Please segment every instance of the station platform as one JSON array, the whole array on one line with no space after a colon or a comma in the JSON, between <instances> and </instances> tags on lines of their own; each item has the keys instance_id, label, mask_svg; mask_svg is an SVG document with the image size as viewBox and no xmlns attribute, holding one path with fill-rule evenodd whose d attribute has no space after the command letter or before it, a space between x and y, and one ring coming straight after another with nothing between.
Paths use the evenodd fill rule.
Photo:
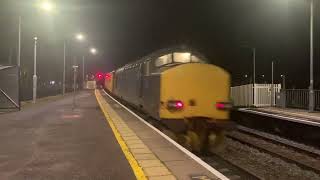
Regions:
<instances>
[{"instance_id":1,"label":"station platform","mask_svg":"<svg viewBox=\"0 0 320 180\"><path fill-rule=\"evenodd\" d=\"M264 116L276 118L289 121L320 127L320 112L313 112L311 113L306 110L289 108L266 107L261 107L259 108L240 108L239 111L241 112L245 112Z\"/></svg>"},{"instance_id":2,"label":"station platform","mask_svg":"<svg viewBox=\"0 0 320 180\"><path fill-rule=\"evenodd\" d=\"M102 179L149 179L153 180L190 179L227 179L227 178L197 157L179 145L114 99L103 91L97 90L93 91L80 91L76 97L76 108L72 109L73 96L70 94L60 98L56 98L34 105L30 105L18 112L0 114L0 139L1 143L0 154L0 179L7 179L20 180L30 179L34 180L51 179L67 180L72 179Z\"/></svg>"}]
</instances>

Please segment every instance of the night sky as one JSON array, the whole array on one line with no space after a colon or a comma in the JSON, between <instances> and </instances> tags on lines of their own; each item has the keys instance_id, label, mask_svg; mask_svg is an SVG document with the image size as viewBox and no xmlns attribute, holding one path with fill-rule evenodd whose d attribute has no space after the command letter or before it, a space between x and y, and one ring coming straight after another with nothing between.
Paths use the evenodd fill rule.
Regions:
<instances>
[{"instance_id":1,"label":"night sky","mask_svg":"<svg viewBox=\"0 0 320 180\"><path fill-rule=\"evenodd\" d=\"M8 64L11 56L12 63L16 63L18 25L18 16L22 15L22 52L21 57L22 69L27 79L32 76L33 50L33 37L38 36L38 69L41 80L52 80L61 81L62 77L63 47L63 40L67 41L68 81L71 81L71 65L75 56L79 64L81 55L86 55L87 71L93 73L98 71L107 72L146 55L158 49L179 45L191 46L205 55L213 63L223 67L231 73L234 85L247 83L252 75L252 55L250 47L255 47L257 51L257 82L271 82L271 61L275 60L275 82L280 82L280 74L286 74L289 88L307 88L309 83L309 1L303 0L194 0L187 1L171 0L82 0L54 1L56 5L54 13L46 14L35 7L36 0L0 0L0 64ZM320 89L320 77L319 48L320 42L319 31L320 4L316 0L315 7L315 80L316 86ZM86 36L86 41L82 43L76 42L73 37L76 32L83 32ZM96 47L99 53L94 56L89 54L88 48L92 46ZM248 79L244 78L244 74L248 74ZM265 78L260 77L264 74Z\"/></svg>"}]
</instances>

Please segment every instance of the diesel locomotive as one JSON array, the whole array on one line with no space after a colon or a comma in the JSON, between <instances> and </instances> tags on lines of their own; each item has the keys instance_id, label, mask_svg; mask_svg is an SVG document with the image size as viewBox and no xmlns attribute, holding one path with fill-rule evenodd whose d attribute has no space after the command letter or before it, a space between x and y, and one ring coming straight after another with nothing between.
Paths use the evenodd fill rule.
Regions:
<instances>
[{"instance_id":1,"label":"diesel locomotive","mask_svg":"<svg viewBox=\"0 0 320 180\"><path fill-rule=\"evenodd\" d=\"M197 52L186 48L171 48L157 51L135 62L127 64L124 66L106 74L104 86L108 92L146 113L153 118L160 121L174 133L174 138L188 149L195 151L200 151L205 150L219 144L223 141L224 131L229 128L231 124L229 120L230 100L229 96L230 84L230 74L222 68L208 63L207 59Z\"/></svg>"}]
</instances>

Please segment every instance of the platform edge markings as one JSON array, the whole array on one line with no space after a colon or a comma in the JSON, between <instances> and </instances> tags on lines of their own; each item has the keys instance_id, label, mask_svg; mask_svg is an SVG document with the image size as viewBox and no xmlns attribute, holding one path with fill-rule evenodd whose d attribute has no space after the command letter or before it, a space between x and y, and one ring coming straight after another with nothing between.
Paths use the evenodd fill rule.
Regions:
<instances>
[{"instance_id":1,"label":"platform edge markings","mask_svg":"<svg viewBox=\"0 0 320 180\"><path fill-rule=\"evenodd\" d=\"M278 115L262 112L251 110L243 108L239 108L241 109L237 109L239 110L237 111L250 113L254 114L261 115L269 117L276 118L289 121L294 122L296 122L309 125L320 127L320 123L314 122L315 121L303 120L306 118L300 117L298 118L290 117L283 115L285 116Z\"/></svg>"},{"instance_id":2,"label":"platform edge markings","mask_svg":"<svg viewBox=\"0 0 320 180\"><path fill-rule=\"evenodd\" d=\"M115 99L104 90L102 91L110 98L121 106L146 125L155 131L164 138L180 150L203 167L214 175L218 178L222 180L229 180L229 178L228 178L217 170L212 167L201 159L176 142L169 137L153 126L145 120L135 113L121 103Z\"/></svg>"},{"instance_id":3,"label":"platform edge markings","mask_svg":"<svg viewBox=\"0 0 320 180\"><path fill-rule=\"evenodd\" d=\"M147 180L147 179L142 169L138 164L138 163L133 156L129 150L129 149L122 138L121 137L120 133L119 133L114 124L111 120L109 115L105 108L104 108L102 103L102 99L101 95L97 93L97 90L95 90L95 95L97 99L99 105L106 119L106 120L110 126L121 148L133 171L135 175L138 180Z\"/></svg>"},{"instance_id":4,"label":"platform edge markings","mask_svg":"<svg viewBox=\"0 0 320 180\"><path fill-rule=\"evenodd\" d=\"M103 110L107 113L106 118L108 122L112 124L115 131L115 135L118 135L119 139L123 144L126 152L130 155L133 161L133 166L131 166L135 173L135 169L140 173L144 173L144 179L161 179L165 178L176 179L166 166L152 153L149 149L127 125L104 99L99 91L96 90L97 100L99 96ZM150 155L150 157L146 159L142 158L141 160L141 155ZM137 140L141 143L132 142ZM130 132L130 136L128 136L128 132ZM140 144L142 146L136 146ZM131 164L128 158L129 163ZM137 177L136 175L137 179L140 179Z\"/></svg>"}]
</instances>

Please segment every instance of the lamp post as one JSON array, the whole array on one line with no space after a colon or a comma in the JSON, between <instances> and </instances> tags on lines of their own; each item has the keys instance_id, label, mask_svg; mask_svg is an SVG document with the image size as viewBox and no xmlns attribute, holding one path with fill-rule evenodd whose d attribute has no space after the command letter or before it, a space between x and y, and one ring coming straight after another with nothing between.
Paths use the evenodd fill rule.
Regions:
<instances>
[{"instance_id":1,"label":"lamp post","mask_svg":"<svg viewBox=\"0 0 320 180\"><path fill-rule=\"evenodd\" d=\"M81 42L84 41L85 37L82 33L78 33L75 35L75 39ZM85 58L83 54L82 59L82 85L83 83L82 87L84 87L84 60Z\"/></svg>"},{"instance_id":2,"label":"lamp post","mask_svg":"<svg viewBox=\"0 0 320 180\"><path fill-rule=\"evenodd\" d=\"M65 73L66 69L65 70L66 63L66 43L64 40L63 47L63 75L62 90L62 94L65 95L65 90L66 82L65 84L66 76L65 78L66 72Z\"/></svg>"},{"instance_id":3,"label":"lamp post","mask_svg":"<svg viewBox=\"0 0 320 180\"><path fill-rule=\"evenodd\" d=\"M85 72L85 57L83 54L82 59L82 86L83 90L85 86L84 76Z\"/></svg>"},{"instance_id":4,"label":"lamp post","mask_svg":"<svg viewBox=\"0 0 320 180\"><path fill-rule=\"evenodd\" d=\"M282 80L282 89L285 90L286 88L285 79L286 81L286 76L282 74L281 76Z\"/></svg>"},{"instance_id":5,"label":"lamp post","mask_svg":"<svg viewBox=\"0 0 320 180\"><path fill-rule=\"evenodd\" d=\"M251 47L247 45L242 46L240 47L246 48L250 48L252 52L253 69L253 79L252 77L253 81L253 97L255 97L255 92L256 94L255 90L256 78L256 49L255 47ZM253 105L255 105L255 98L253 98Z\"/></svg>"},{"instance_id":6,"label":"lamp post","mask_svg":"<svg viewBox=\"0 0 320 180\"><path fill-rule=\"evenodd\" d=\"M37 102L36 101L37 91L37 78L36 71L37 45L37 37L34 37L34 66L33 85L33 103ZM19 69L19 75L20 77L21 56L21 33L22 35L21 24L22 24L21 15L19 16L18 25L18 40L17 59L17 65ZM40 4L39 5L39 9L41 9L47 12L53 11L54 5L48 1L44 1Z\"/></svg>"},{"instance_id":7,"label":"lamp post","mask_svg":"<svg viewBox=\"0 0 320 180\"><path fill-rule=\"evenodd\" d=\"M62 94L65 95L66 83L66 40L64 40L63 45L63 73L62 88ZM77 33L74 37L75 39L79 41L83 41L85 37L84 36L82 33Z\"/></svg>"},{"instance_id":8,"label":"lamp post","mask_svg":"<svg viewBox=\"0 0 320 180\"><path fill-rule=\"evenodd\" d=\"M314 110L315 103L314 90L314 85L313 68L313 28L314 10L314 0L310 0L310 78L309 95L309 112L313 112Z\"/></svg>"},{"instance_id":9,"label":"lamp post","mask_svg":"<svg viewBox=\"0 0 320 180\"><path fill-rule=\"evenodd\" d=\"M274 61L272 61L272 63L271 67L272 65L271 70L272 68L271 73L272 80L271 85L271 106L274 106L275 95L274 88Z\"/></svg>"},{"instance_id":10,"label":"lamp post","mask_svg":"<svg viewBox=\"0 0 320 180\"><path fill-rule=\"evenodd\" d=\"M20 14L18 21L18 41L17 58L17 66L20 67L21 63L21 33L22 35L21 25L22 23L21 16ZM41 2L38 6L38 8L44 10L42 11L50 12L54 9L54 5L49 1L45 1Z\"/></svg>"},{"instance_id":11,"label":"lamp post","mask_svg":"<svg viewBox=\"0 0 320 180\"><path fill-rule=\"evenodd\" d=\"M256 82L256 76L255 78L256 74L256 48L252 48L253 58L253 81L254 87Z\"/></svg>"},{"instance_id":12,"label":"lamp post","mask_svg":"<svg viewBox=\"0 0 320 180\"><path fill-rule=\"evenodd\" d=\"M83 87L85 87L85 56L83 56L82 59L82 77ZM97 49L95 48L90 48L90 53L94 55L97 53Z\"/></svg>"},{"instance_id":13,"label":"lamp post","mask_svg":"<svg viewBox=\"0 0 320 180\"><path fill-rule=\"evenodd\" d=\"M17 59L17 66L20 67L20 63L21 51L21 16L19 16L18 29L18 44Z\"/></svg>"},{"instance_id":14,"label":"lamp post","mask_svg":"<svg viewBox=\"0 0 320 180\"><path fill-rule=\"evenodd\" d=\"M36 70L37 66L36 68L37 60L37 37L34 37L34 67L33 82L33 103L36 103L37 93L37 68Z\"/></svg>"},{"instance_id":15,"label":"lamp post","mask_svg":"<svg viewBox=\"0 0 320 180\"><path fill-rule=\"evenodd\" d=\"M76 104L75 100L76 98L76 88L77 74L77 70L78 66L77 65L73 65L73 76L74 74L73 79L73 108L72 108L74 111Z\"/></svg>"}]
</instances>

